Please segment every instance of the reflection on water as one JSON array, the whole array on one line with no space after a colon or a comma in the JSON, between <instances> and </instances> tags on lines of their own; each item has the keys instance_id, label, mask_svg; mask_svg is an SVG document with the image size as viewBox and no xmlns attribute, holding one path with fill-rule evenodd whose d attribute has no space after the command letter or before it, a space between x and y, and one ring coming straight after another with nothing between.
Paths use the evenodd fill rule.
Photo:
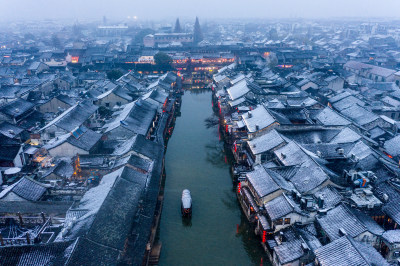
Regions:
<instances>
[{"instance_id":1,"label":"reflection on water","mask_svg":"<svg viewBox=\"0 0 400 266\"><path fill-rule=\"evenodd\" d=\"M182 217L182 225L185 227L190 227L192 226L192 222L191 218L186 217Z\"/></svg>"},{"instance_id":2,"label":"reflection on water","mask_svg":"<svg viewBox=\"0 0 400 266\"><path fill-rule=\"evenodd\" d=\"M222 144L218 141L219 142L208 143L205 145L206 153L206 158L207 162L208 162L214 165L214 166L222 168L222 167L226 167L227 162L225 159L225 154L224 149Z\"/></svg>"},{"instance_id":3,"label":"reflection on water","mask_svg":"<svg viewBox=\"0 0 400 266\"><path fill-rule=\"evenodd\" d=\"M211 97L211 92L204 90L185 91L182 103L181 116L176 121L176 126L168 145L165 164L166 172L164 202L159 235L162 245L160 265L259 265L264 253L259 244L240 209L235 193L229 168L229 155L225 152L223 143L219 139L218 128L214 126L209 128L204 124L205 119L212 116ZM186 188L191 191L194 207L191 219L182 219L180 211L180 203L182 190Z\"/></svg>"}]
</instances>

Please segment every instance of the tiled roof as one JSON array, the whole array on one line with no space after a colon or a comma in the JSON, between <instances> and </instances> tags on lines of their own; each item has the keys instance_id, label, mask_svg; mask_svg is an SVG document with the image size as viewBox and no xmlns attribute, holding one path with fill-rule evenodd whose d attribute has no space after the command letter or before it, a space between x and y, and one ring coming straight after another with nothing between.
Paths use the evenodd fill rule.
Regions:
<instances>
[{"instance_id":1,"label":"tiled roof","mask_svg":"<svg viewBox=\"0 0 400 266\"><path fill-rule=\"evenodd\" d=\"M248 141L248 144L253 154L255 155L263 153L269 151L274 148L285 142L285 141L276 130L272 130L266 134L263 135L255 138L250 141Z\"/></svg>"},{"instance_id":2,"label":"tiled roof","mask_svg":"<svg viewBox=\"0 0 400 266\"><path fill-rule=\"evenodd\" d=\"M68 248L74 245L75 241L69 241L65 242L55 242L48 244L31 245L21 246L16 246L0 247L0 260L2 265L13 265L28 266L51 265L61 265L65 263L68 257L64 255L68 253Z\"/></svg>"},{"instance_id":3,"label":"tiled roof","mask_svg":"<svg viewBox=\"0 0 400 266\"><path fill-rule=\"evenodd\" d=\"M268 202L264 205L267 212L272 221L273 220L279 219L292 212L300 212L300 210L296 204L289 198L284 194L283 194Z\"/></svg>"},{"instance_id":4,"label":"tiled roof","mask_svg":"<svg viewBox=\"0 0 400 266\"><path fill-rule=\"evenodd\" d=\"M350 235L351 237L355 237L366 231L367 231L367 227L357 219L351 211L347 207L342 204L331 210L326 213L328 214L318 217L317 216L317 221L328 236L330 240L334 240L340 238L339 229L344 229L346 233Z\"/></svg>"},{"instance_id":5,"label":"tiled roof","mask_svg":"<svg viewBox=\"0 0 400 266\"><path fill-rule=\"evenodd\" d=\"M13 187L12 192L13 192L19 196L27 200L33 201L37 201L38 200L44 195L47 190L47 188L42 184L29 178L25 177L23 177L17 184L17 185Z\"/></svg>"},{"instance_id":6,"label":"tiled roof","mask_svg":"<svg viewBox=\"0 0 400 266\"><path fill-rule=\"evenodd\" d=\"M19 98L18 99L14 101L7 104L0 108L0 112L1 112L11 117L17 117L24 114L25 113L34 108L34 104L24 100L25 99Z\"/></svg>"},{"instance_id":7,"label":"tiled roof","mask_svg":"<svg viewBox=\"0 0 400 266\"><path fill-rule=\"evenodd\" d=\"M266 171L263 167L258 165L254 167L254 170L246 174L247 179L248 181L253 187L257 193L260 198L261 198L280 189L280 188Z\"/></svg>"},{"instance_id":8,"label":"tiled roof","mask_svg":"<svg viewBox=\"0 0 400 266\"><path fill-rule=\"evenodd\" d=\"M315 251L316 257L321 266L329 266L333 265L340 266L360 266L381 265L383 266L388 264L382 257L374 248L358 243L347 236L344 236L320 248Z\"/></svg>"},{"instance_id":9,"label":"tiled roof","mask_svg":"<svg viewBox=\"0 0 400 266\"><path fill-rule=\"evenodd\" d=\"M396 229L398 230L389 230L383 233L382 236L383 239L392 244L396 244L400 243L400 230Z\"/></svg>"}]
</instances>

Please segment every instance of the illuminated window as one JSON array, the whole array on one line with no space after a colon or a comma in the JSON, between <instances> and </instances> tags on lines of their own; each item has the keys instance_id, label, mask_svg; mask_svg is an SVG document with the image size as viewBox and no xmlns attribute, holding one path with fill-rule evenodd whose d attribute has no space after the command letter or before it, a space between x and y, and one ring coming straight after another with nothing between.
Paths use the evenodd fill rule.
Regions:
<instances>
[{"instance_id":1,"label":"illuminated window","mask_svg":"<svg viewBox=\"0 0 400 266\"><path fill-rule=\"evenodd\" d=\"M289 218L285 218L284 220L284 224L290 224L291 219Z\"/></svg>"},{"instance_id":2,"label":"illuminated window","mask_svg":"<svg viewBox=\"0 0 400 266\"><path fill-rule=\"evenodd\" d=\"M282 225L283 224L283 220L281 219L280 219L276 221L276 225Z\"/></svg>"}]
</instances>

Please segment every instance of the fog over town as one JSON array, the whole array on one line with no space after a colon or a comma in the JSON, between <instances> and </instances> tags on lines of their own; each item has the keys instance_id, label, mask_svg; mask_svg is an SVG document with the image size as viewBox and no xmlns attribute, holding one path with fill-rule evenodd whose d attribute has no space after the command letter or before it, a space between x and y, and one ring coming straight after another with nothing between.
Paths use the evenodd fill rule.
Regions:
<instances>
[{"instance_id":1,"label":"fog over town","mask_svg":"<svg viewBox=\"0 0 400 266\"><path fill-rule=\"evenodd\" d=\"M15 0L11 1L1 0L0 19L5 20L22 19L20 20L41 19L94 19L104 15L108 17L118 19L136 16L141 19L159 19L179 17L190 17L199 16L205 19L228 18L232 19L239 18L261 18L266 19L289 18L331 18L356 17L369 18L373 17L390 18L399 18L400 1L394 0L283 0L279 1L265 0L234 1L228 0L205 0L199 1L189 0L185 1L177 0L165 1L157 0L153 1L123 0L108 1L102 0L60 0L56 1L44 0Z\"/></svg>"}]
</instances>

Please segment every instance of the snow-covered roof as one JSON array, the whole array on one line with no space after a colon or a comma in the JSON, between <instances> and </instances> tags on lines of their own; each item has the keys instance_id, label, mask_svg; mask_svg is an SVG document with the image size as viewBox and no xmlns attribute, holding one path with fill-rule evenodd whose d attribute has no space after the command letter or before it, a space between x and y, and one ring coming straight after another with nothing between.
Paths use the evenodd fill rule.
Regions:
<instances>
[{"instance_id":1,"label":"snow-covered roof","mask_svg":"<svg viewBox=\"0 0 400 266\"><path fill-rule=\"evenodd\" d=\"M244 79L242 80L233 86L228 89L227 90L231 100L235 100L243 96L250 91L250 90L247 85L247 81Z\"/></svg>"},{"instance_id":2,"label":"snow-covered roof","mask_svg":"<svg viewBox=\"0 0 400 266\"><path fill-rule=\"evenodd\" d=\"M255 155L263 153L269 151L285 142L285 141L275 129L274 129L269 132L268 133L255 138L249 141L248 140L248 145L252 153Z\"/></svg>"},{"instance_id":3,"label":"snow-covered roof","mask_svg":"<svg viewBox=\"0 0 400 266\"><path fill-rule=\"evenodd\" d=\"M276 122L275 118L270 114L264 106L260 105L255 108L255 109L244 114L242 116L243 121L245 124L249 133L251 133L256 132L265 128L271 125Z\"/></svg>"}]
</instances>

